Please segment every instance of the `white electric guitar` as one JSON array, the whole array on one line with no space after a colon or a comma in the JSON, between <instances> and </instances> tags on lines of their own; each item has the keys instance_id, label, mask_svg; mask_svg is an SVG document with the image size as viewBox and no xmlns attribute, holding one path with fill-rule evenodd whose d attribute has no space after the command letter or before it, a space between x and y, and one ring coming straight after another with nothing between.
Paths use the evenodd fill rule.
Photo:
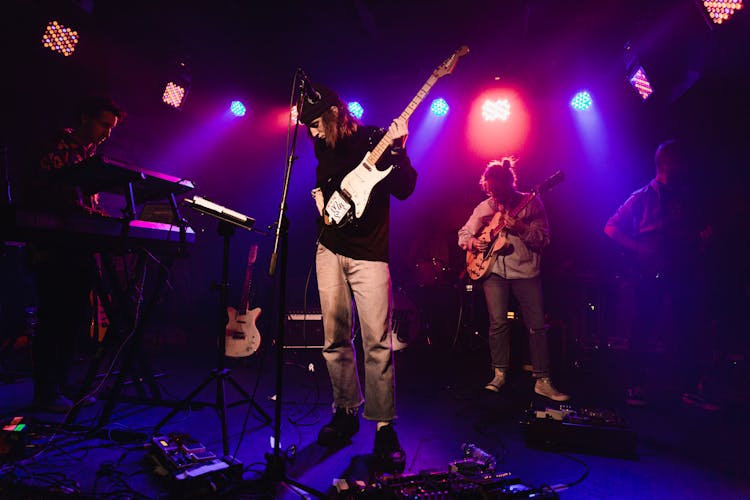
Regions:
<instances>
[{"instance_id":1,"label":"white electric guitar","mask_svg":"<svg viewBox=\"0 0 750 500\"><path fill-rule=\"evenodd\" d=\"M380 171L376 166L381 157L391 144L393 138L387 132L372 151L368 152L358 166L344 177L338 190L334 192L325 205L325 219L326 224L342 227L354 218L361 218L367 206L372 189L394 169L393 165ZM401 114L400 118L406 121L424 99L438 79L452 72L456 65L459 57L468 53L468 47L462 46L440 65L436 68L423 86Z\"/></svg>"},{"instance_id":2,"label":"white electric guitar","mask_svg":"<svg viewBox=\"0 0 750 500\"><path fill-rule=\"evenodd\" d=\"M261 337L256 325L256 321L261 312L260 308L249 309L249 298L251 286L252 269L257 257L258 245L252 245L249 250L247 268L242 290L242 298L239 310L235 309L231 306L227 308L228 320L226 328L226 336L225 355L229 357L246 357L257 351L261 342Z\"/></svg>"}]
</instances>

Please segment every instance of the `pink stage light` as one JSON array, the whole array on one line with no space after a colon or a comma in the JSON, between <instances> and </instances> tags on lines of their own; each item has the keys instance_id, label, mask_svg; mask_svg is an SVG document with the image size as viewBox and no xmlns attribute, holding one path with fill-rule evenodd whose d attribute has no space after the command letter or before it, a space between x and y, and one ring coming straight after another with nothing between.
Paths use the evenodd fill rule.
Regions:
<instances>
[{"instance_id":1,"label":"pink stage light","mask_svg":"<svg viewBox=\"0 0 750 500\"><path fill-rule=\"evenodd\" d=\"M57 21L50 21L47 25L42 38L43 46L66 57L72 55L76 48L79 39L78 32L58 23Z\"/></svg>"},{"instance_id":2,"label":"pink stage light","mask_svg":"<svg viewBox=\"0 0 750 500\"><path fill-rule=\"evenodd\" d=\"M511 102L507 99L488 100L488 99L483 102L481 110L482 118L486 121L507 121L511 114Z\"/></svg>"},{"instance_id":3,"label":"pink stage light","mask_svg":"<svg viewBox=\"0 0 750 500\"><path fill-rule=\"evenodd\" d=\"M183 102L186 92L185 88L171 81L166 84L164 92L162 97L162 101L168 105L178 109L180 108Z\"/></svg>"},{"instance_id":4,"label":"pink stage light","mask_svg":"<svg viewBox=\"0 0 750 500\"><path fill-rule=\"evenodd\" d=\"M296 125L298 120L298 111L296 106L292 106L290 112L290 117L292 125Z\"/></svg>"},{"instance_id":5,"label":"pink stage light","mask_svg":"<svg viewBox=\"0 0 750 500\"><path fill-rule=\"evenodd\" d=\"M644 101L652 94L653 90L650 82L647 77L645 71L641 65L629 79L630 82L633 87L638 93Z\"/></svg>"},{"instance_id":6,"label":"pink stage light","mask_svg":"<svg viewBox=\"0 0 750 500\"><path fill-rule=\"evenodd\" d=\"M471 105L470 111L467 115L466 132L467 146L470 151L483 159L517 153L523 151L527 140L530 128L530 115L523 96L516 87L504 86L498 87L494 86L483 91L474 98Z\"/></svg>"}]
</instances>

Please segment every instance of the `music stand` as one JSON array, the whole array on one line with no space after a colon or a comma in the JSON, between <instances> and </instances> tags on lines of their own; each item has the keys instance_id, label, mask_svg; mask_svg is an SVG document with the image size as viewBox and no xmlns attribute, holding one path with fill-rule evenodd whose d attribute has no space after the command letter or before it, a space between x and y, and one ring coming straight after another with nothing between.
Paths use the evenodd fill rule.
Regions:
<instances>
[{"instance_id":1,"label":"music stand","mask_svg":"<svg viewBox=\"0 0 750 500\"><path fill-rule=\"evenodd\" d=\"M261 416L265 424L270 424L271 418L238 383L231 375L230 370L225 367L226 327L228 320L227 312L228 300L229 251L230 241L236 226L253 232L254 219L200 197L196 196L192 199L184 199L186 205L202 213L215 218L219 221L218 232L223 238L223 251L221 280L218 286L220 294L220 323L218 327L218 345L217 366L207 378L173 408L153 429L154 435L181 409L188 407L195 397L210 383L215 380L217 384L216 400L214 404L201 403L202 405L215 407L221 422L223 452L224 456L229 456L228 429L227 430L225 382L230 383L245 399L232 404L232 406L248 402Z\"/></svg>"}]
</instances>

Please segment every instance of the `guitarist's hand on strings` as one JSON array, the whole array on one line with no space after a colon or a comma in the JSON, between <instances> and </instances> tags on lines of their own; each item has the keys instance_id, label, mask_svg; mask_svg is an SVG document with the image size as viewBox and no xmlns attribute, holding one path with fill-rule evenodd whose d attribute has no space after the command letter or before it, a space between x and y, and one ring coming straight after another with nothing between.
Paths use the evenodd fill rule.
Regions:
<instances>
[{"instance_id":1,"label":"guitarist's hand on strings","mask_svg":"<svg viewBox=\"0 0 750 500\"><path fill-rule=\"evenodd\" d=\"M391 146L395 148L403 148L405 144L408 133L408 123L404 118L399 117L392 122L388 130L388 134L391 139Z\"/></svg>"},{"instance_id":2,"label":"guitarist's hand on strings","mask_svg":"<svg viewBox=\"0 0 750 500\"><path fill-rule=\"evenodd\" d=\"M508 212L503 215L503 227L507 228L511 233L518 235L522 235L527 233L530 226L521 219L512 217Z\"/></svg>"},{"instance_id":3,"label":"guitarist's hand on strings","mask_svg":"<svg viewBox=\"0 0 750 500\"><path fill-rule=\"evenodd\" d=\"M480 252L484 252L488 247L488 242L481 239L475 237L471 237L466 243L466 248L467 250L475 253Z\"/></svg>"}]
</instances>

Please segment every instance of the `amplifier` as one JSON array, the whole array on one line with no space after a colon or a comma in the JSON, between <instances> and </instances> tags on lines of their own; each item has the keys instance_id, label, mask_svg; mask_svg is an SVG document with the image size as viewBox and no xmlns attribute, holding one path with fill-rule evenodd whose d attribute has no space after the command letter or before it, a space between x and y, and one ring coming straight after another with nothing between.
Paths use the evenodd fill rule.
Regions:
<instances>
[{"instance_id":1,"label":"amplifier","mask_svg":"<svg viewBox=\"0 0 750 500\"><path fill-rule=\"evenodd\" d=\"M577 452L624 458L636 458L637 435L614 410L583 408L575 409L563 405L559 409L529 410L522 423L525 427L525 440L528 446L549 450Z\"/></svg>"},{"instance_id":2,"label":"amplifier","mask_svg":"<svg viewBox=\"0 0 750 500\"><path fill-rule=\"evenodd\" d=\"M324 332L321 312L318 308L317 310L301 311L291 311L287 313L287 317L284 345L286 349L322 349L324 344Z\"/></svg>"}]
</instances>

